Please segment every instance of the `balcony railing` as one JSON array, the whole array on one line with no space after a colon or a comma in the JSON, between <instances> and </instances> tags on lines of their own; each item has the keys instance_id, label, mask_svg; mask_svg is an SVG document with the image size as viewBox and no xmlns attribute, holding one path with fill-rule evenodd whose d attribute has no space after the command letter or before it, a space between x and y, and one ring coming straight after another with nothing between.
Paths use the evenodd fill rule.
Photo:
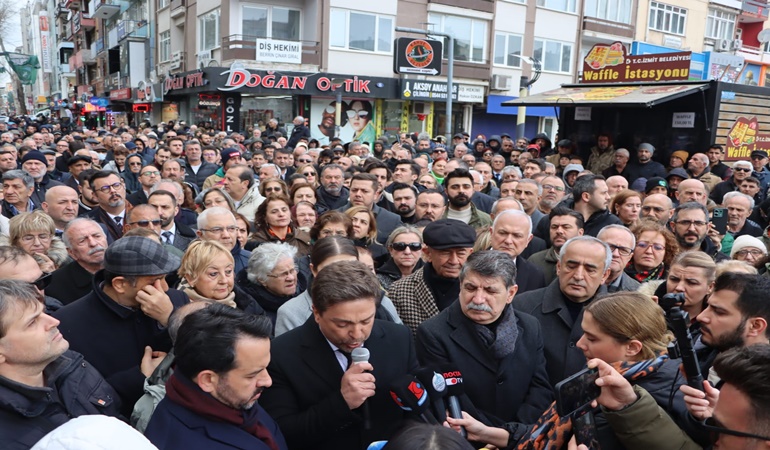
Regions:
<instances>
[{"instance_id":1,"label":"balcony railing","mask_svg":"<svg viewBox=\"0 0 770 450\"><path fill-rule=\"evenodd\" d=\"M92 17L96 18L100 18L106 20L111 18L120 12L121 8L121 2L116 0L100 0L96 2L94 11L92 13Z\"/></svg>"},{"instance_id":2,"label":"balcony railing","mask_svg":"<svg viewBox=\"0 0 770 450\"><path fill-rule=\"evenodd\" d=\"M223 61L242 59L243 60L255 60L256 56L256 44L257 36L243 35L238 34L223 37L222 42ZM320 63L321 51L319 42L315 41L299 41L302 45L302 64L319 65Z\"/></svg>"},{"instance_id":3,"label":"balcony railing","mask_svg":"<svg viewBox=\"0 0 770 450\"><path fill-rule=\"evenodd\" d=\"M770 5L767 0L743 0L741 10L741 16L745 18L750 18L757 19L757 21L763 21L768 19L768 13L770 9Z\"/></svg>"},{"instance_id":4,"label":"balcony railing","mask_svg":"<svg viewBox=\"0 0 770 450\"><path fill-rule=\"evenodd\" d=\"M634 26L628 24L606 20L599 18L585 16L583 19L583 30L596 32L629 38L634 38Z\"/></svg>"},{"instance_id":5,"label":"balcony railing","mask_svg":"<svg viewBox=\"0 0 770 450\"><path fill-rule=\"evenodd\" d=\"M176 18L181 16L186 13L186 0L171 0L170 7L170 14L171 18Z\"/></svg>"}]
</instances>

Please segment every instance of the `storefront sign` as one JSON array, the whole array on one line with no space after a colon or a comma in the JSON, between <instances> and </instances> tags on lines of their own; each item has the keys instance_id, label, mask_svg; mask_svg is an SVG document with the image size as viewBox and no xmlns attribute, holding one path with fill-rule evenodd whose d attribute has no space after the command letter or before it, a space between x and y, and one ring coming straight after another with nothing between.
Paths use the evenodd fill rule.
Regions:
<instances>
[{"instance_id":1,"label":"storefront sign","mask_svg":"<svg viewBox=\"0 0 770 450\"><path fill-rule=\"evenodd\" d=\"M132 98L131 88L123 88L121 89L117 89L110 91L110 97L109 95L110 100L128 100Z\"/></svg>"},{"instance_id":2,"label":"storefront sign","mask_svg":"<svg viewBox=\"0 0 770 450\"><path fill-rule=\"evenodd\" d=\"M137 81L137 92L136 97L138 101L143 102L151 102L160 101L160 98L156 97L155 90L154 86L144 80Z\"/></svg>"},{"instance_id":3,"label":"storefront sign","mask_svg":"<svg viewBox=\"0 0 770 450\"><path fill-rule=\"evenodd\" d=\"M674 112L672 119L672 128L695 128L695 112Z\"/></svg>"},{"instance_id":4,"label":"storefront sign","mask_svg":"<svg viewBox=\"0 0 770 450\"><path fill-rule=\"evenodd\" d=\"M639 55L628 55L624 45L620 42L615 42L611 45L601 44L594 45L584 59L583 66L583 83L593 83L641 81L650 82L688 80L691 60L691 52L682 52Z\"/></svg>"},{"instance_id":5,"label":"storefront sign","mask_svg":"<svg viewBox=\"0 0 770 450\"><path fill-rule=\"evenodd\" d=\"M40 28L41 56L43 73L52 73L51 54L51 45L49 33L49 19L45 11L41 11L39 18Z\"/></svg>"},{"instance_id":6,"label":"storefront sign","mask_svg":"<svg viewBox=\"0 0 770 450\"><path fill-rule=\"evenodd\" d=\"M575 107L575 115L574 119L577 121L591 121L592 107Z\"/></svg>"},{"instance_id":7,"label":"storefront sign","mask_svg":"<svg viewBox=\"0 0 770 450\"><path fill-rule=\"evenodd\" d=\"M399 73L430 75L436 76L441 74L443 51L443 43L437 40L409 38L407 37L397 38L395 43L394 62L394 73L401 74Z\"/></svg>"},{"instance_id":8,"label":"storefront sign","mask_svg":"<svg viewBox=\"0 0 770 450\"><path fill-rule=\"evenodd\" d=\"M757 117L745 118L747 117L738 117L731 128L727 136L725 160L749 160L752 151L759 150L770 153L770 134L759 133L759 123Z\"/></svg>"},{"instance_id":9,"label":"storefront sign","mask_svg":"<svg viewBox=\"0 0 770 450\"><path fill-rule=\"evenodd\" d=\"M302 60L302 42L268 39L257 39L256 44L256 60L262 62L271 62L295 64L301 64Z\"/></svg>"},{"instance_id":10,"label":"storefront sign","mask_svg":"<svg viewBox=\"0 0 770 450\"><path fill-rule=\"evenodd\" d=\"M232 91L244 87L261 87L267 89L295 89L304 90L307 85L309 76L278 75L271 71L266 72L266 74L252 73L245 69L239 68L232 68L227 71L223 72L222 75L228 74L224 87L219 87L219 91ZM371 80L361 79L357 76L337 81L323 76L315 79L315 87L322 92L341 90L347 93L370 93L369 85Z\"/></svg>"},{"instance_id":11,"label":"storefront sign","mask_svg":"<svg viewBox=\"0 0 770 450\"><path fill-rule=\"evenodd\" d=\"M222 124L220 129L228 133L236 132L240 131L240 119L241 97L240 95L234 95L224 95L223 98L224 105L222 117Z\"/></svg>"},{"instance_id":12,"label":"storefront sign","mask_svg":"<svg viewBox=\"0 0 770 450\"><path fill-rule=\"evenodd\" d=\"M208 80L204 76L204 72L197 71L185 75L173 76L168 76L164 82L164 94L175 90L186 89L204 86L208 84Z\"/></svg>"},{"instance_id":13,"label":"storefront sign","mask_svg":"<svg viewBox=\"0 0 770 450\"><path fill-rule=\"evenodd\" d=\"M429 101L445 101L447 98L447 82L419 81L406 80L402 86L401 98L406 100ZM483 103L484 99L484 86L460 85L453 83L452 90L452 99L456 101L468 103Z\"/></svg>"}]
</instances>

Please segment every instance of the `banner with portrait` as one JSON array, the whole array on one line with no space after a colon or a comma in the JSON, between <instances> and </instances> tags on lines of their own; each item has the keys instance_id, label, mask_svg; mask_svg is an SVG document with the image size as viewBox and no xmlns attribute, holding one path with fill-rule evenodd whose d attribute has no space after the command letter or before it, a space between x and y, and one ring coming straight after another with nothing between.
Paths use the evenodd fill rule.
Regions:
<instances>
[{"instance_id":1,"label":"banner with portrait","mask_svg":"<svg viewBox=\"0 0 770 450\"><path fill-rule=\"evenodd\" d=\"M376 130L374 125L375 109L374 101L363 99L343 99L340 129L340 138L344 143L355 140L372 143L376 138ZM319 141L322 146L328 144L335 134L336 100L331 98L313 98L311 105L310 124L311 136Z\"/></svg>"}]
</instances>

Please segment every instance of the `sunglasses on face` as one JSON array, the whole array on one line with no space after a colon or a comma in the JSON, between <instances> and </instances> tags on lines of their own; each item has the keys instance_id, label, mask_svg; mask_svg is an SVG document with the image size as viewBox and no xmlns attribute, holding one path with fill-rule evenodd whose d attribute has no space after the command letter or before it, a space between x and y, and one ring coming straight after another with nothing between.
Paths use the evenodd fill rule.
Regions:
<instances>
[{"instance_id":1,"label":"sunglasses on face","mask_svg":"<svg viewBox=\"0 0 770 450\"><path fill-rule=\"evenodd\" d=\"M364 118L368 117L368 111L364 110L349 110L345 112L349 119L353 119L357 116L360 118Z\"/></svg>"},{"instance_id":2,"label":"sunglasses on face","mask_svg":"<svg viewBox=\"0 0 770 450\"><path fill-rule=\"evenodd\" d=\"M43 275L34 281L29 284L35 286L38 290L42 291L49 286L52 278L52 273L45 273L44 271Z\"/></svg>"},{"instance_id":3,"label":"sunglasses on face","mask_svg":"<svg viewBox=\"0 0 770 450\"><path fill-rule=\"evenodd\" d=\"M335 106L329 105L323 110L328 114L330 114L335 113L336 109Z\"/></svg>"},{"instance_id":4,"label":"sunglasses on face","mask_svg":"<svg viewBox=\"0 0 770 450\"><path fill-rule=\"evenodd\" d=\"M317 174L314 172L306 172L301 174L306 177L309 176L314 176Z\"/></svg>"},{"instance_id":5,"label":"sunglasses on face","mask_svg":"<svg viewBox=\"0 0 770 450\"><path fill-rule=\"evenodd\" d=\"M423 245L418 242L406 243L402 242L392 243L390 247L399 252L404 251L408 248L413 252L417 252L417 251L421 250L422 246Z\"/></svg>"},{"instance_id":6,"label":"sunglasses on face","mask_svg":"<svg viewBox=\"0 0 770 450\"><path fill-rule=\"evenodd\" d=\"M130 224L128 225L137 225L140 227L145 228L150 226L151 223L154 226L160 226L162 222L159 218L155 220L142 220L128 223Z\"/></svg>"},{"instance_id":7,"label":"sunglasses on face","mask_svg":"<svg viewBox=\"0 0 770 450\"><path fill-rule=\"evenodd\" d=\"M283 188L279 187L267 187L263 190L265 190L265 192L281 192Z\"/></svg>"},{"instance_id":8,"label":"sunglasses on face","mask_svg":"<svg viewBox=\"0 0 770 450\"><path fill-rule=\"evenodd\" d=\"M750 172L753 170L748 168L744 168L736 167L738 168L733 168L734 171L743 172Z\"/></svg>"}]
</instances>

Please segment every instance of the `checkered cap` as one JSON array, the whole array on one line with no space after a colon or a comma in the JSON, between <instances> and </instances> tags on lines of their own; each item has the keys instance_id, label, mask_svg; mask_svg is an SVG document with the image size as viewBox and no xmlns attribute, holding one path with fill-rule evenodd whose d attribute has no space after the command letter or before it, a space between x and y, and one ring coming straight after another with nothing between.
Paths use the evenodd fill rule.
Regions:
<instances>
[{"instance_id":1,"label":"checkered cap","mask_svg":"<svg viewBox=\"0 0 770 450\"><path fill-rule=\"evenodd\" d=\"M134 236L119 239L109 246L105 253L104 262L105 270L119 275L130 276L139 276L160 275L170 273L178 269L181 262L178 257L170 253L159 243L149 238Z\"/></svg>"}]
</instances>

